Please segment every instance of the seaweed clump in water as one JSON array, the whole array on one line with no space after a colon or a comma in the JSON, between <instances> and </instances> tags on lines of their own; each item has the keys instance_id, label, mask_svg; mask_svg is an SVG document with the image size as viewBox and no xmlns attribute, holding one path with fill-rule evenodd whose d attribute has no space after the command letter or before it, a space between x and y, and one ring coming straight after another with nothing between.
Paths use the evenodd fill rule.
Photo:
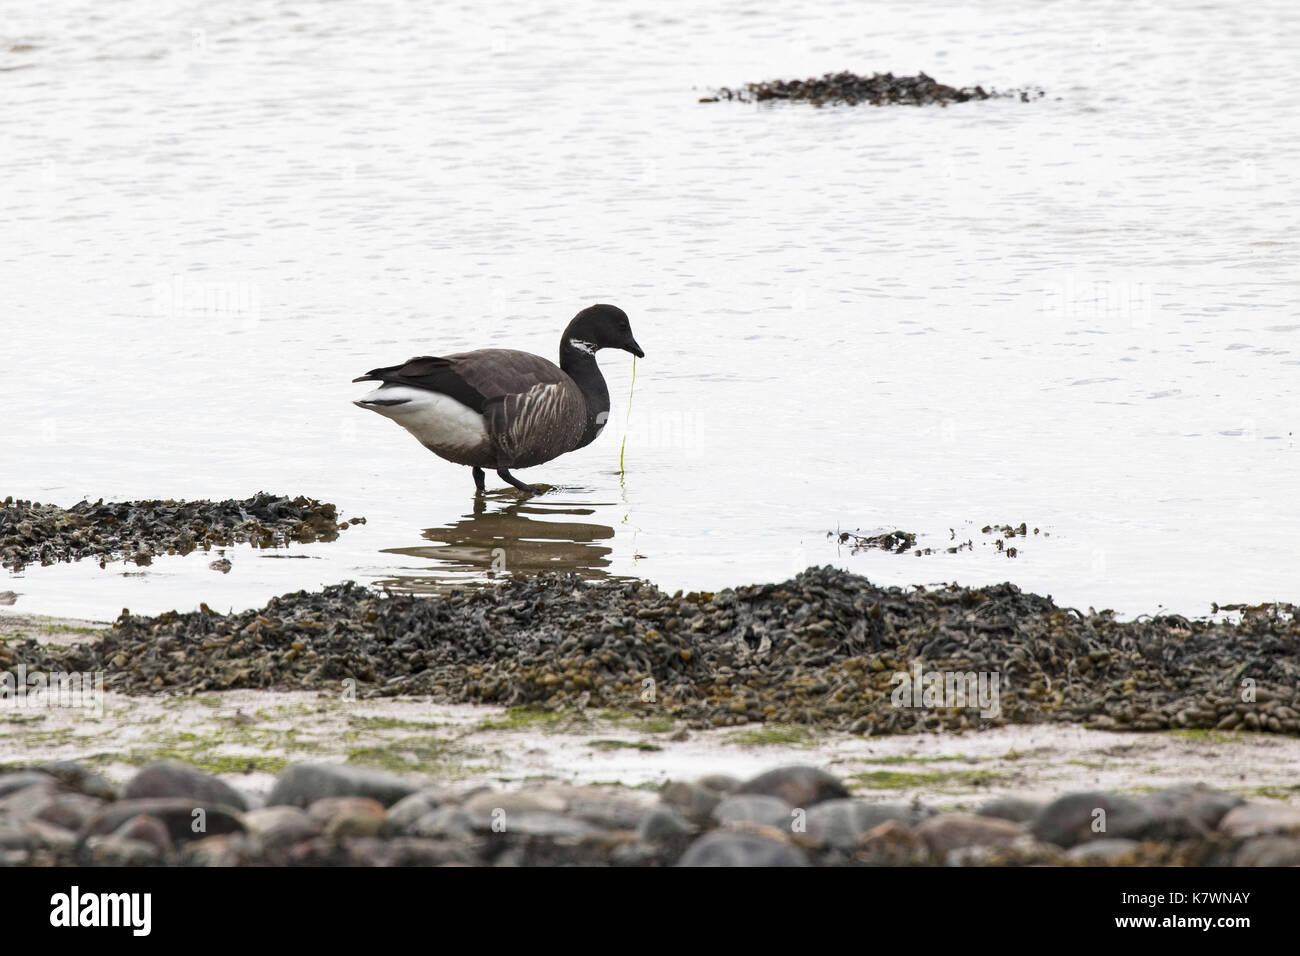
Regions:
<instances>
[{"instance_id":1,"label":"seaweed clump in water","mask_svg":"<svg viewBox=\"0 0 1300 956\"><path fill-rule=\"evenodd\" d=\"M916 534L905 531L898 530L869 535L858 532L840 532L836 537L840 544L850 545L854 554L864 550L877 549L903 554L914 546L916 542Z\"/></svg>"},{"instance_id":2,"label":"seaweed clump in water","mask_svg":"<svg viewBox=\"0 0 1300 956\"><path fill-rule=\"evenodd\" d=\"M259 547L279 547L291 542L330 541L352 523L364 523L364 518L339 523L335 505L302 496L292 498L260 492L247 499L183 501L161 500L120 502L82 501L66 509L50 504L7 498L0 502L0 566L17 570L31 563L44 565L98 556L102 564L111 558L124 557L146 566L155 555L166 553L187 554L195 550L247 542Z\"/></svg>"},{"instance_id":3,"label":"seaweed clump in water","mask_svg":"<svg viewBox=\"0 0 1300 956\"><path fill-rule=\"evenodd\" d=\"M891 73L874 73L870 76L862 76L846 71L802 80L777 80L746 84L738 89L722 88L711 96L701 98L700 102L717 102L721 100L736 100L744 102L761 102L775 100L806 101L816 106L841 104L846 105L868 104L878 106L889 104L924 105L1017 96L1024 102L1044 96L1043 90L986 91L982 86L956 88L940 83L922 72L914 76L896 76Z\"/></svg>"}]
</instances>

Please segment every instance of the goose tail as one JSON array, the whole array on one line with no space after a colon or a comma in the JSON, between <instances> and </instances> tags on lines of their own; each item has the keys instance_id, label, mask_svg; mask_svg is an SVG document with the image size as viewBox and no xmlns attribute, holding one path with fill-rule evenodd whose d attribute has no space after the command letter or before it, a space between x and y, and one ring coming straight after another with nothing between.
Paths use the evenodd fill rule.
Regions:
<instances>
[{"instance_id":1,"label":"goose tail","mask_svg":"<svg viewBox=\"0 0 1300 956\"><path fill-rule=\"evenodd\" d=\"M411 403L413 399L412 395L402 393L409 390L381 387L352 402L356 406L383 413Z\"/></svg>"}]
</instances>

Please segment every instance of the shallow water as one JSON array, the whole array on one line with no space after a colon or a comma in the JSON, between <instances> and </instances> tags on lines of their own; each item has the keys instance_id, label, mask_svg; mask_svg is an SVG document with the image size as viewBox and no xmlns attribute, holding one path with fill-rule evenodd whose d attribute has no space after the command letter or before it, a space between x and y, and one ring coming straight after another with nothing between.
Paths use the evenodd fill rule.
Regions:
<instances>
[{"instance_id":1,"label":"shallow water","mask_svg":"<svg viewBox=\"0 0 1300 956\"><path fill-rule=\"evenodd\" d=\"M275 593L351 578L426 588L504 568L575 566L589 575L642 575L667 588L703 589L785 577L807 564L838 563L885 583L1012 581L1071 605L1204 614L1212 601L1296 600L1300 330L1296 250L1300 58L1293 55L1300 11L1292 2L1216 3L807 3L794 10L534 3L491 12L473 6L349 5L268 0L233 4L157 3L119 11L84 2L18 5L0 43L0 279L6 303L0 384L0 493L70 504L80 498L243 497L259 489L324 498L369 521L332 543L268 552L234 548L228 576L200 555L101 569L89 563L0 574L19 611L97 617L170 608L254 606ZM552 355L567 318L595 300L622 305L644 350L629 413L630 355L602 353L615 405L611 427L589 448L522 474L559 490L529 502L495 494L476 518L469 471L437 460L392 424L351 405L358 373L414 355L498 345ZM1047 97L924 108L824 108L696 103L712 87L842 69L926 72L949 84L1044 88ZM825 536L833 529L908 529L936 555L850 554ZM1042 530L1008 559L979 528L1023 521Z\"/></svg>"}]
</instances>

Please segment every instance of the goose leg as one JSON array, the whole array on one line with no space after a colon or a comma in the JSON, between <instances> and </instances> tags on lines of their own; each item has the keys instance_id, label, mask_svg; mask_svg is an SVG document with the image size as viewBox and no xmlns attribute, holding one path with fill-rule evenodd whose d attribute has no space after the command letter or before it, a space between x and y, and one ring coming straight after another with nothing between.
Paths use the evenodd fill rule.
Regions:
<instances>
[{"instance_id":1,"label":"goose leg","mask_svg":"<svg viewBox=\"0 0 1300 956\"><path fill-rule=\"evenodd\" d=\"M477 494L486 492L485 481L485 474L482 468L474 466L472 472L476 487Z\"/></svg>"},{"instance_id":2,"label":"goose leg","mask_svg":"<svg viewBox=\"0 0 1300 956\"><path fill-rule=\"evenodd\" d=\"M516 488L530 494L540 494L543 490L530 485L516 478L505 467L497 470L498 476Z\"/></svg>"}]
</instances>

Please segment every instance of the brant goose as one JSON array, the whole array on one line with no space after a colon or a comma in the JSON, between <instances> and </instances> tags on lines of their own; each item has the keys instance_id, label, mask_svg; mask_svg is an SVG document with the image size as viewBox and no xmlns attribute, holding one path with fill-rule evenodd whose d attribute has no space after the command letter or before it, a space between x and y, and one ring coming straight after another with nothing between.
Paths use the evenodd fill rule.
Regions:
<instances>
[{"instance_id":1,"label":"brant goose","mask_svg":"<svg viewBox=\"0 0 1300 956\"><path fill-rule=\"evenodd\" d=\"M612 305L598 304L579 312L562 334L559 366L531 353L504 349L483 349L440 357L418 356L401 365L373 370L353 381L377 381L383 384L354 404L393 419L432 452L451 462L472 467L477 492L485 491L484 468L490 468L516 488L535 495L543 490L519 481L509 470L541 464L590 443L602 431L610 411L610 396L594 355L601 348L616 348L644 357L630 330L627 314Z\"/></svg>"}]
</instances>

